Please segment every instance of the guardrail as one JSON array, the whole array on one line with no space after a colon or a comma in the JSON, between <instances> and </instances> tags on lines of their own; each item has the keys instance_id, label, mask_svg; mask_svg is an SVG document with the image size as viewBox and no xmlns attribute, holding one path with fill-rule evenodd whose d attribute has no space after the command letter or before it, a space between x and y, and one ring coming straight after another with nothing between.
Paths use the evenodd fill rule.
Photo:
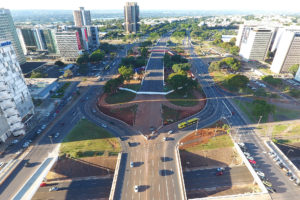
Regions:
<instances>
[{"instance_id":1,"label":"guardrail","mask_svg":"<svg viewBox=\"0 0 300 200\"><path fill-rule=\"evenodd\" d=\"M179 151L178 144L176 144L175 150L176 152L176 156L177 162L178 168L177 166L179 177L180 175L180 180L182 188L182 200L187 200L185 185L183 176L183 172L181 164L180 154Z\"/></svg>"},{"instance_id":2,"label":"guardrail","mask_svg":"<svg viewBox=\"0 0 300 200\"><path fill-rule=\"evenodd\" d=\"M116 167L113 180L110 194L109 199L109 200L113 200L115 197L115 189L118 177L118 175L120 167L121 160L122 156L122 152L121 151L118 155L116 166Z\"/></svg>"}]
</instances>

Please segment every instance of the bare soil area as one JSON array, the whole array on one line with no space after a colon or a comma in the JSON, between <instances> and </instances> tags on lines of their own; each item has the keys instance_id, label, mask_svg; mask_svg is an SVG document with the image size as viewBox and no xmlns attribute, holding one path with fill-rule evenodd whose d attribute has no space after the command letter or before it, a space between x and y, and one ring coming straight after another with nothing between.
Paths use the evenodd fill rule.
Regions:
<instances>
[{"instance_id":1,"label":"bare soil area","mask_svg":"<svg viewBox=\"0 0 300 200\"><path fill-rule=\"evenodd\" d=\"M76 178L80 177L97 176L102 176L115 173L114 172L117 160L117 156L100 156L98 157L88 157L79 159L63 158L59 159L54 165L46 177L47 181L52 181L59 180Z\"/></svg>"}]
</instances>

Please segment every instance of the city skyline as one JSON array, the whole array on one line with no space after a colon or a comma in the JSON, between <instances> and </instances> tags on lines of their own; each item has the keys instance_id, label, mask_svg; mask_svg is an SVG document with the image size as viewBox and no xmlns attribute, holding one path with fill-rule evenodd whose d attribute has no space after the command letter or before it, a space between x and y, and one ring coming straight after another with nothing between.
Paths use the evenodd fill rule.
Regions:
<instances>
[{"instance_id":1,"label":"city skyline","mask_svg":"<svg viewBox=\"0 0 300 200\"><path fill-rule=\"evenodd\" d=\"M256 0L251 1L251 4L243 3L237 0L229 0L225 2L220 0L212 0L205 4L202 2L195 0L188 0L183 2L179 1L172 1L168 0L163 2L157 0L149 1L135 0L137 1L117 0L109 1L104 3L100 3L95 0L80 1L82 0L68 1L70 0L64 1L54 0L50 2L43 2L35 0L29 0L25 3L21 3L16 0L8 1L10 0L5 0L2 3L2 7L13 10L41 9L60 10L73 10L79 7L84 7L88 10L123 10L123 5L127 2L137 2L140 6L141 10L243 10L254 10L277 11L300 11L300 9L296 7L290 6L298 4L296 0L287 0L280 3L276 2L276 4L271 0L262 1ZM57 7L58 4L61 7ZM258 9L257 5L260 5ZM159 4L161 6L156 6Z\"/></svg>"}]
</instances>

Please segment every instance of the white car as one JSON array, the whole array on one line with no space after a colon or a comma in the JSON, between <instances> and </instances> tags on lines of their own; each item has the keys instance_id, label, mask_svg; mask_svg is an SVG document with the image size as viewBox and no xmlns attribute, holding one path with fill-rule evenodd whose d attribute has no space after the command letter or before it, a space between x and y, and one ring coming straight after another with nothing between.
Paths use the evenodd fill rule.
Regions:
<instances>
[{"instance_id":1,"label":"white car","mask_svg":"<svg viewBox=\"0 0 300 200\"><path fill-rule=\"evenodd\" d=\"M107 125L102 123L101 125L103 128L107 128Z\"/></svg>"},{"instance_id":2,"label":"white car","mask_svg":"<svg viewBox=\"0 0 300 200\"><path fill-rule=\"evenodd\" d=\"M1 168L4 164L4 162L0 162L0 166Z\"/></svg>"},{"instance_id":3,"label":"white car","mask_svg":"<svg viewBox=\"0 0 300 200\"><path fill-rule=\"evenodd\" d=\"M12 141L11 144L15 144L19 142L18 139L16 139Z\"/></svg>"},{"instance_id":4,"label":"white car","mask_svg":"<svg viewBox=\"0 0 300 200\"><path fill-rule=\"evenodd\" d=\"M134 167L134 163L132 162L130 162L130 167L133 168Z\"/></svg>"},{"instance_id":5,"label":"white car","mask_svg":"<svg viewBox=\"0 0 300 200\"><path fill-rule=\"evenodd\" d=\"M171 130L169 131L168 132L169 135L173 133L173 130Z\"/></svg>"},{"instance_id":6,"label":"white car","mask_svg":"<svg viewBox=\"0 0 300 200\"><path fill-rule=\"evenodd\" d=\"M24 148L28 147L30 143L29 142L25 142L23 145L23 149Z\"/></svg>"},{"instance_id":7,"label":"white car","mask_svg":"<svg viewBox=\"0 0 300 200\"><path fill-rule=\"evenodd\" d=\"M167 137L165 137L164 136L163 141L167 141Z\"/></svg>"},{"instance_id":8,"label":"white car","mask_svg":"<svg viewBox=\"0 0 300 200\"><path fill-rule=\"evenodd\" d=\"M246 152L244 152L244 154L246 157L250 157L251 156L250 153Z\"/></svg>"},{"instance_id":9,"label":"white car","mask_svg":"<svg viewBox=\"0 0 300 200\"><path fill-rule=\"evenodd\" d=\"M260 171L256 171L257 175L259 175L261 177L265 177L265 174L264 173Z\"/></svg>"},{"instance_id":10,"label":"white car","mask_svg":"<svg viewBox=\"0 0 300 200\"><path fill-rule=\"evenodd\" d=\"M58 132L54 135L54 139L55 138L59 137L60 133Z\"/></svg>"},{"instance_id":11,"label":"white car","mask_svg":"<svg viewBox=\"0 0 300 200\"><path fill-rule=\"evenodd\" d=\"M222 167L216 169L218 170L216 171L221 172L225 170L223 167Z\"/></svg>"},{"instance_id":12,"label":"white car","mask_svg":"<svg viewBox=\"0 0 300 200\"><path fill-rule=\"evenodd\" d=\"M250 160L254 160L254 158L250 156L246 156L247 159Z\"/></svg>"},{"instance_id":13,"label":"white car","mask_svg":"<svg viewBox=\"0 0 300 200\"><path fill-rule=\"evenodd\" d=\"M43 124L41 128L43 131L46 127L45 123L44 126Z\"/></svg>"},{"instance_id":14,"label":"white car","mask_svg":"<svg viewBox=\"0 0 300 200\"><path fill-rule=\"evenodd\" d=\"M139 192L139 186L135 185L134 187L134 191L137 192Z\"/></svg>"},{"instance_id":15,"label":"white car","mask_svg":"<svg viewBox=\"0 0 300 200\"><path fill-rule=\"evenodd\" d=\"M39 135L42 131L41 129L37 129L39 130L35 133Z\"/></svg>"}]
</instances>

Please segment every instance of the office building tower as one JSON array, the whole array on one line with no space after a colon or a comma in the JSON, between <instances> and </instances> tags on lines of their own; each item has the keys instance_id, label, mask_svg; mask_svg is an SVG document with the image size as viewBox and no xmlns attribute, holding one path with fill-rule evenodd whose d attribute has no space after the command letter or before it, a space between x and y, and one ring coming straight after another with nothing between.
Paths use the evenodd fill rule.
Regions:
<instances>
[{"instance_id":1,"label":"office building tower","mask_svg":"<svg viewBox=\"0 0 300 200\"><path fill-rule=\"evenodd\" d=\"M249 27L247 28L246 28L244 32L241 40L240 51L239 55L245 60L248 61L264 61L267 55L273 34L273 29L255 28Z\"/></svg>"},{"instance_id":2,"label":"office building tower","mask_svg":"<svg viewBox=\"0 0 300 200\"><path fill-rule=\"evenodd\" d=\"M125 25L125 29L127 33L137 33L139 29L139 23L138 25L139 19L139 7L136 2L128 2L125 4L124 11Z\"/></svg>"},{"instance_id":3,"label":"office building tower","mask_svg":"<svg viewBox=\"0 0 300 200\"><path fill-rule=\"evenodd\" d=\"M296 64L300 64L300 31L298 32L290 31L286 31L281 37L280 41L277 48L271 67L271 71L275 72L276 73L283 73L288 72L288 70L292 65Z\"/></svg>"},{"instance_id":4,"label":"office building tower","mask_svg":"<svg viewBox=\"0 0 300 200\"><path fill-rule=\"evenodd\" d=\"M57 48L57 43L55 35L56 31L53 29L43 29L42 31L44 36L47 49L50 54L59 54L58 47Z\"/></svg>"},{"instance_id":5,"label":"office building tower","mask_svg":"<svg viewBox=\"0 0 300 200\"><path fill-rule=\"evenodd\" d=\"M38 28L33 28L32 30L34 37L37 48L37 50L46 50L45 38L42 30Z\"/></svg>"},{"instance_id":6,"label":"office building tower","mask_svg":"<svg viewBox=\"0 0 300 200\"><path fill-rule=\"evenodd\" d=\"M99 35L98 28L94 26L87 26L89 27L85 27L87 28L87 32L88 38L89 47L93 49L98 48L100 45L99 39Z\"/></svg>"},{"instance_id":7,"label":"office building tower","mask_svg":"<svg viewBox=\"0 0 300 200\"><path fill-rule=\"evenodd\" d=\"M88 10L84 10L84 7L80 7L80 10L74 10L73 13L74 20L75 26L81 27L82 26L92 25L91 24L91 18L90 11Z\"/></svg>"},{"instance_id":8,"label":"office building tower","mask_svg":"<svg viewBox=\"0 0 300 200\"><path fill-rule=\"evenodd\" d=\"M18 38L20 42L24 55L27 55L28 53L26 45L24 38L22 34L22 32L20 28L18 28L16 29L18 37Z\"/></svg>"},{"instance_id":9,"label":"office building tower","mask_svg":"<svg viewBox=\"0 0 300 200\"><path fill-rule=\"evenodd\" d=\"M81 41L80 33L77 31L64 31L62 32L56 32L56 37L57 45L60 56L66 60L75 61L82 52L83 51L83 47Z\"/></svg>"},{"instance_id":10,"label":"office building tower","mask_svg":"<svg viewBox=\"0 0 300 200\"><path fill-rule=\"evenodd\" d=\"M16 53L18 62L23 65L26 61L26 59L20 43L18 37L10 11L7 9L0 8L0 40L3 41L11 41L13 47Z\"/></svg>"},{"instance_id":11,"label":"office building tower","mask_svg":"<svg viewBox=\"0 0 300 200\"><path fill-rule=\"evenodd\" d=\"M19 64L17 60L17 56L12 45L12 42L8 41L2 41L0 44L0 140L4 141L12 134L15 136L25 134L24 124L30 117L34 112L34 108L31 97L20 68Z\"/></svg>"}]
</instances>

